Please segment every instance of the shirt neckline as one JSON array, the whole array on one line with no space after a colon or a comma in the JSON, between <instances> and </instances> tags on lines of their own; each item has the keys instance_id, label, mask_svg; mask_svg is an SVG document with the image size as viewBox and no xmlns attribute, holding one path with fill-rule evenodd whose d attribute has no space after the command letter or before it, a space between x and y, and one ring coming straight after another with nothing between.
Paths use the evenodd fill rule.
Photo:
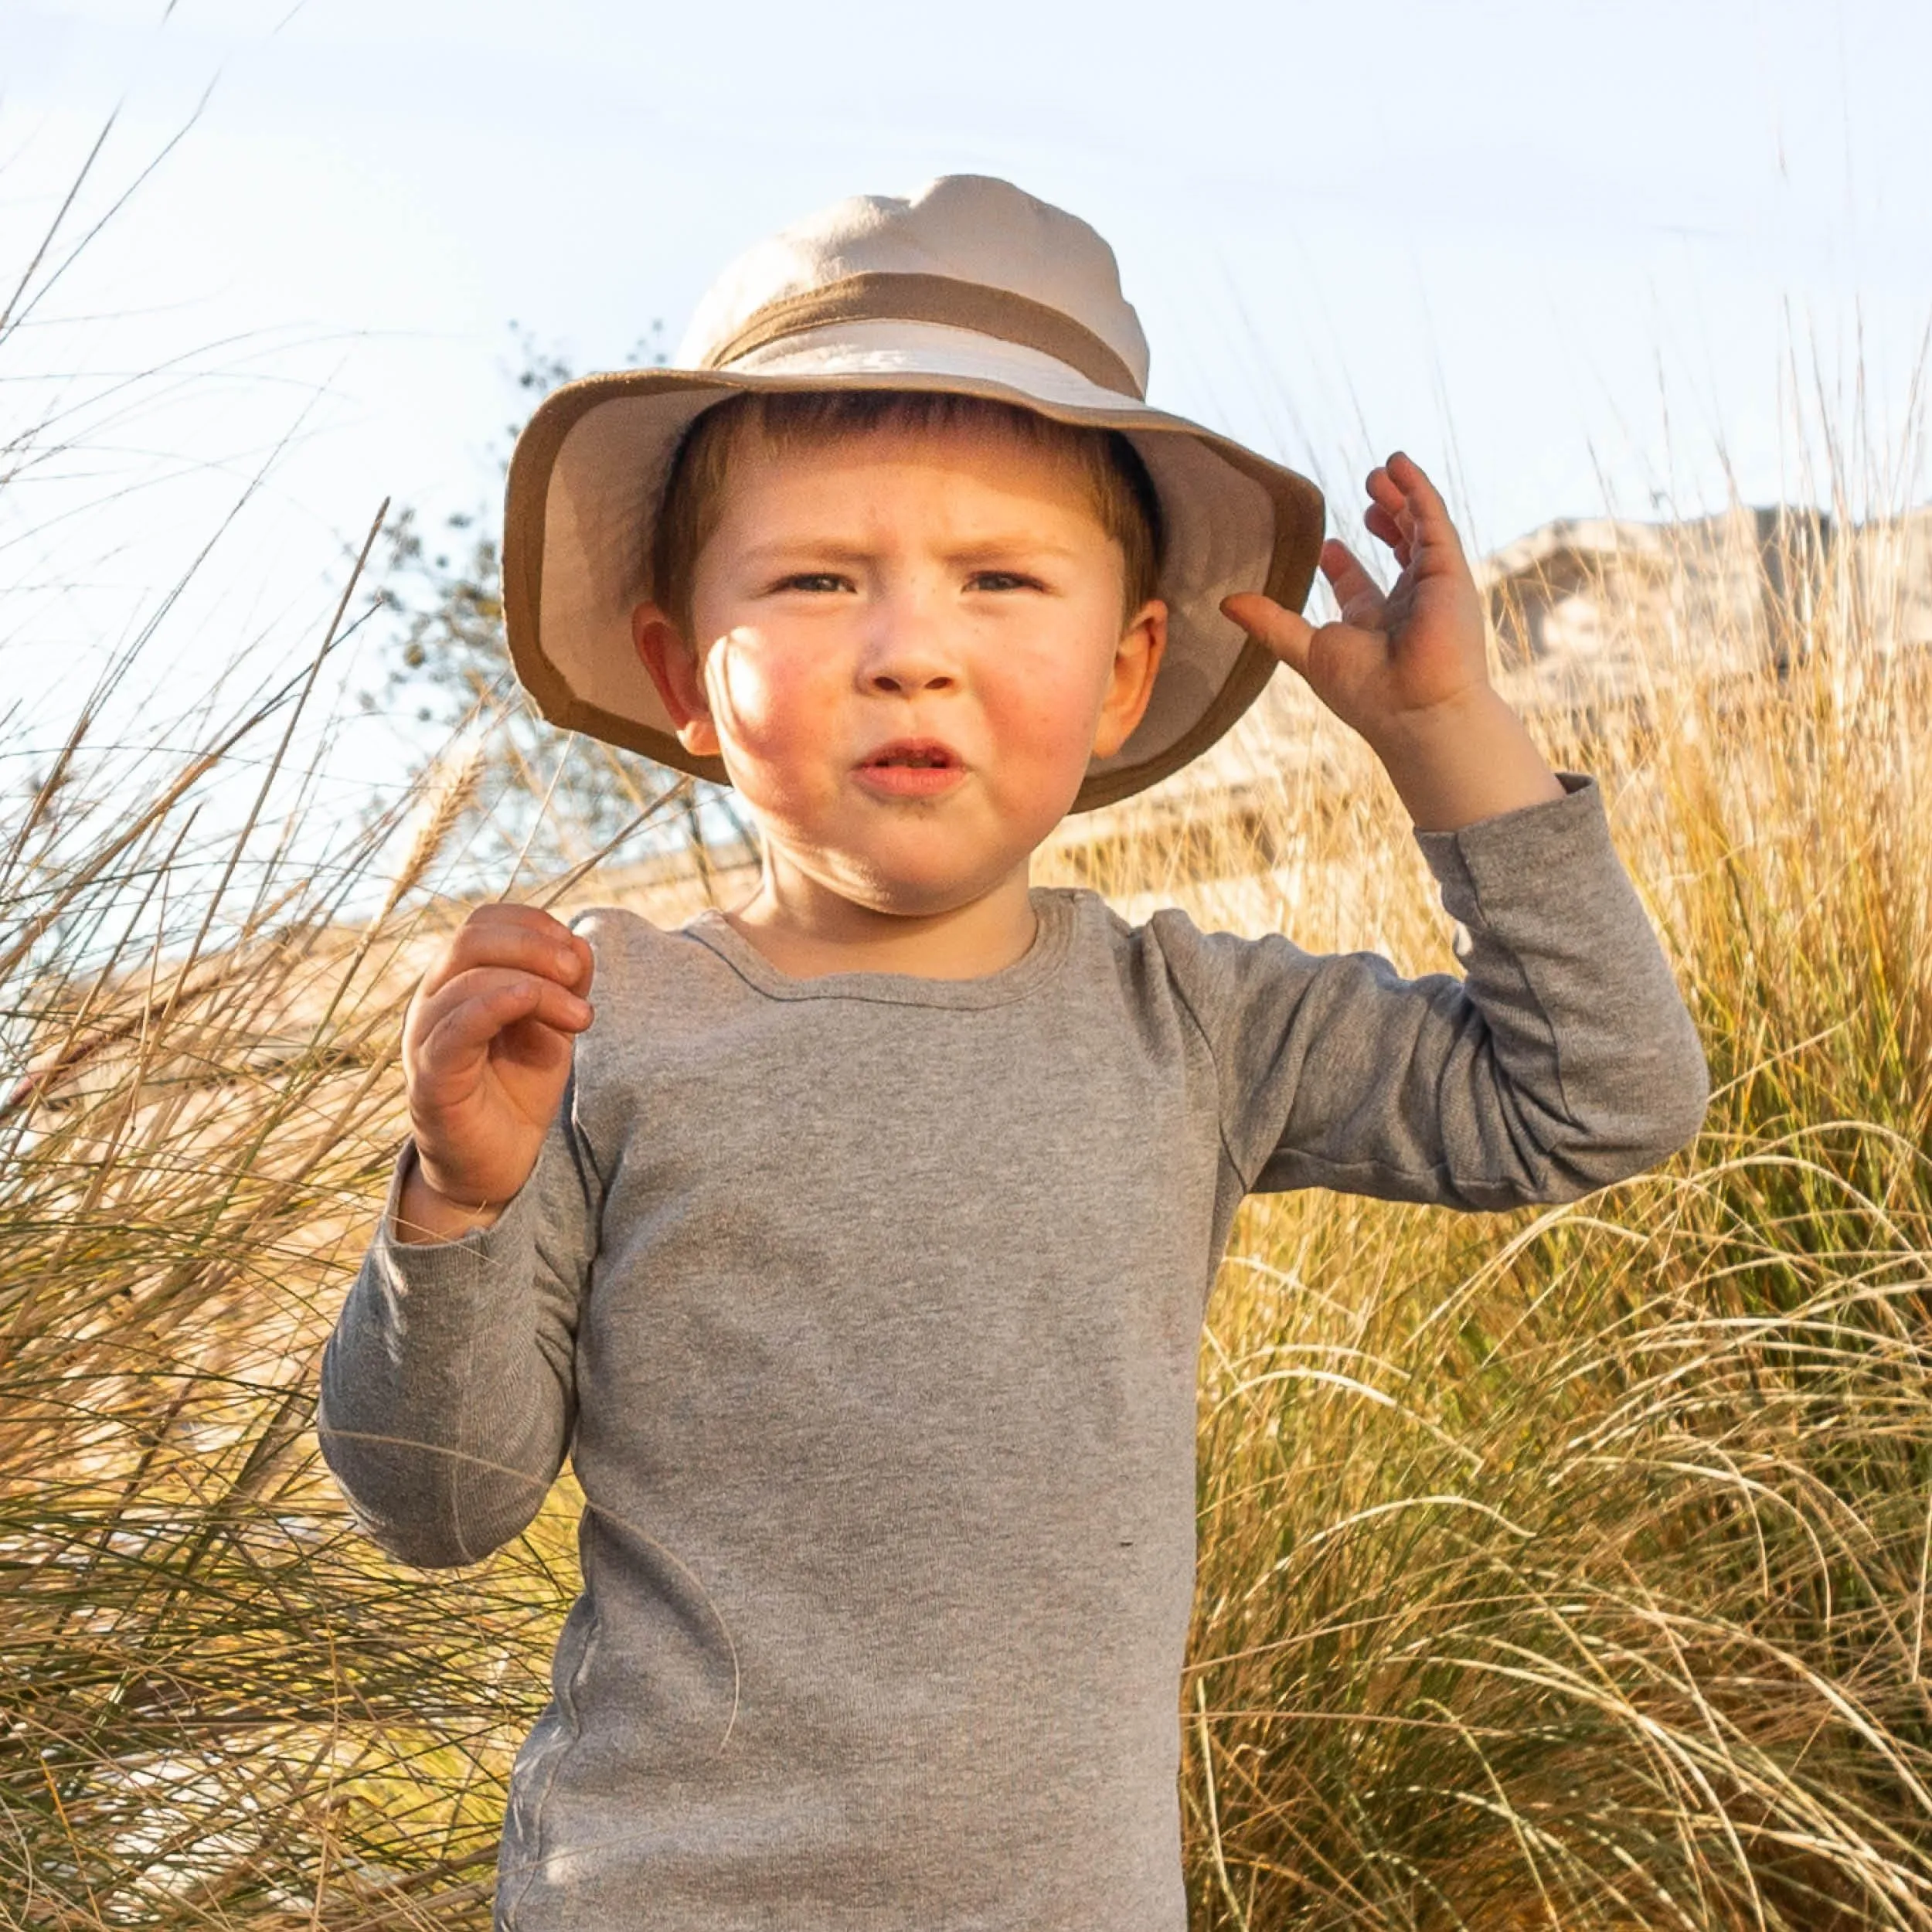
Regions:
<instances>
[{"instance_id":1,"label":"shirt neckline","mask_svg":"<svg viewBox=\"0 0 1932 1932\"><path fill-rule=\"evenodd\" d=\"M1019 959L991 975L952 980L896 972L842 971L801 978L781 972L737 932L717 907L702 908L679 929L719 956L754 989L779 999L855 998L892 1004L955 1009L984 1009L1022 998L1055 973L1065 955L1074 915L1070 889L1033 886L1028 892L1038 925L1032 945Z\"/></svg>"}]
</instances>

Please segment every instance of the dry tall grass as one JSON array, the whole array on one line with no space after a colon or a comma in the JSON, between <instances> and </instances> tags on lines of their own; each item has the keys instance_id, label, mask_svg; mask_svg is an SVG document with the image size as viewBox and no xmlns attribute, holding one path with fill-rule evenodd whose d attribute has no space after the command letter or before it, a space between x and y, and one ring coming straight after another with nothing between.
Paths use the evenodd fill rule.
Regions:
<instances>
[{"instance_id":1,"label":"dry tall grass","mask_svg":"<svg viewBox=\"0 0 1932 1932\"><path fill-rule=\"evenodd\" d=\"M1202 1927L1828 1928L1932 1924L1932 1732L1924 1669L1932 1530L1932 689L1922 652L1879 653L1870 587L1816 558L1763 638L1682 641L1767 667L1699 681L1693 662L1652 639L1648 679L1619 703L1536 720L1552 759L1602 778L1621 849L1645 887L1706 1038L1717 1093L1700 1141L1662 1170L1556 1211L1475 1219L1318 1195L1250 1200L1237 1227L1202 1361L1200 1589L1187 1705L1192 1898ZM1332 732L1304 786L1285 791L1274 844L1291 859L1267 881L1306 944L1386 945L1414 970L1453 964L1417 866L1392 868L1406 823L1363 759ZM1245 920L1270 916L1252 887L1192 895Z\"/></svg>"},{"instance_id":2,"label":"dry tall grass","mask_svg":"<svg viewBox=\"0 0 1932 1932\"><path fill-rule=\"evenodd\" d=\"M1931 1188L1931 692L1917 657L1879 654L1871 608L1828 578L1771 669L1702 682L1660 645L1648 688L1592 716L1535 719L1553 759L1596 774L1701 1022L1719 1088L1706 1135L1667 1169L1555 1212L1472 1218L1322 1195L1251 1201L1238 1226L1203 1351L1199 1616L1184 1701L1190 1895L1202 1928L1781 1928L1932 1925L1932 1720L1923 1672L1932 1541ZM483 1926L509 1759L543 1702L549 1643L576 1585L567 1482L527 1537L471 1572L416 1574L389 1565L347 1523L309 1432L317 1355L372 1220L400 1121L393 1051L415 940L449 912L435 886L462 769L425 786L412 838L391 817L317 845L284 824L272 774L253 834L212 852L195 842L206 788L283 741L287 700L216 729L165 771L76 740L0 833L0 1918L28 1927ZM1376 945L1413 971L1453 965L1443 919L1393 798L1359 747L1318 719L1244 849L1199 825L1165 850L1124 849L1110 886L1131 909L1151 891L1235 926L1280 922L1310 947Z\"/></svg>"}]
</instances>

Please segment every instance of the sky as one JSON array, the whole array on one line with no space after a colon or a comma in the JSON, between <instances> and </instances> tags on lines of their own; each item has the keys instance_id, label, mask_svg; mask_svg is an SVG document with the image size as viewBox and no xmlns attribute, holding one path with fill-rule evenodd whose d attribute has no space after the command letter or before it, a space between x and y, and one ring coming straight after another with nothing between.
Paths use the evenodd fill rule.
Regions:
<instances>
[{"instance_id":1,"label":"sky","mask_svg":"<svg viewBox=\"0 0 1932 1932\"><path fill-rule=\"evenodd\" d=\"M1436 471L1479 551L1559 515L1659 515L1813 493L1828 437L1846 446L1873 501L1923 496L1911 396L1932 314L1932 188L1919 94L1932 63L1932 10L1917 0L1383 1L1377 5L877 0L668 9L581 0L0 0L0 300L12 286L109 115L117 117L65 231L77 237L166 149L121 209L0 345L1 447L55 408L60 432L0 488L0 676L49 692L155 618L185 561L216 542L190 592L164 615L177 695L241 646L299 662L380 503L492 509L505 427L520 410L512 321L580 369L617 366L658 322L672 347L709 279L760 235L845 194L908 192L939 172L994 172L1083 216L1111 241L1154 349L1151 398L1304 468L1328 492L1335 527L1352 536L1366 468L1398 446Z\"/></svg>"}]
</instances>

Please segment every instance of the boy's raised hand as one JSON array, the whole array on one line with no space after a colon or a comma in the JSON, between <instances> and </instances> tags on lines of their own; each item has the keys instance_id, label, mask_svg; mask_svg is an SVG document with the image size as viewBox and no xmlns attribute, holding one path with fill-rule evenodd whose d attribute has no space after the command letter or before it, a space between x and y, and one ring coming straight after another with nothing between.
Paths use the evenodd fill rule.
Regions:
<instances>
[{"instance_id":1,"label":"boy's raised hand","mask_svg":"<svg viewBox=\"0 0 1932 1932\"><path fill-rule=\"evenodd\" d=\"M490 1222L528 1179L561 1100L571 1065L574 1036L590 1026L594 1014L587 998L594 968L590 945L549 914L529 906L492 903L474 910L427 975L412 1000L403 1027L403 1057L417 1161L398 1206L396 1232L403 1240L445 1240Z\"/></svg>"},{"instance_id":2,"label":"boy's raised hand","mask_svg":"<svg viewBox=\"0 0 1932 1932\"><path fill-rule=\"evenodd\" d=\"M1386 597L1346 546L1332 538L1324 544L1319 561L1340 605L1340 620L1317 628L1260 594L1243 594L1225 599L1222 609L1304 677L1326 705L1374 745L1414 715L1460 702L1488 685L1483 611L1474 579L1443 500L1419 466L1400 451L1369 474L1366 527L1393 550L1401 573Z\"/></svg>"},{"instance_id":3,"label":"boy's raised hand","mask_svg":"<svg viewBox=\"0 0 1932 1932\"><path fill-rule=\"evenodd\" d=\"M1376 750L1420 829L1446 828L1563 794L1563 788L1516 718L1488 681L1483 601L1442 498L1417 464L1400 451L1369 474L1366 527L1395 552L1400 575L1385 597L1345 545L1331 539L1319 560L1342 609L1339 621L1317 627L1258 592L1225 598L1222 611L1301 675L1325 704Z\"/></svg>"}]
</instances>

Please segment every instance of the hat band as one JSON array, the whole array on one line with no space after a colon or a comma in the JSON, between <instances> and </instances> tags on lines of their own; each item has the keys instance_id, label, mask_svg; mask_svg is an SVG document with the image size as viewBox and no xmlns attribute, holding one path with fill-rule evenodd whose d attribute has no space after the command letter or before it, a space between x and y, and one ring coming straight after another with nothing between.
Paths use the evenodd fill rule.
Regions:
<instances>
[{"instance_id":1,"label":"hat band","mask_svg":"<svg viewBox=\"0 0 1932 1932\"><path fill-rule=\"evenodd\" d=\"M845 322L889 320L937 324L968 330L1039 351L1072 368L1099 387L1143 400L1145 391L1127 364L1101 338L1063 312L1010 291L945 276L869 271L780 298L754 311L732 338L704 356L701 367L721 369L772 342L810 329Z\"/></svg>"}]
</instances>

